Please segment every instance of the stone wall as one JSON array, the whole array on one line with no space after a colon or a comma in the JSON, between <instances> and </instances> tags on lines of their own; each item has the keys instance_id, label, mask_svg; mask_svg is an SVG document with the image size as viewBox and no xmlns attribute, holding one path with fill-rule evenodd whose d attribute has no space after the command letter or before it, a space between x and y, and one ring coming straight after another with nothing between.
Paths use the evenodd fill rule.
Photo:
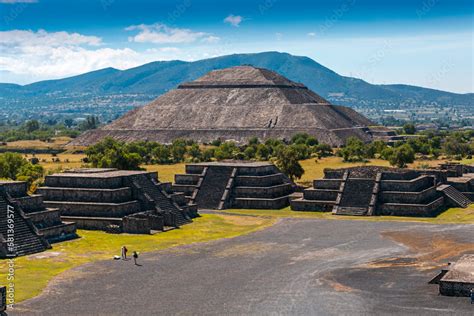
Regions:
<instances>
[{"instance_id":1,"label":"stone wall","mask_svg":"<svg viewBox=\"0 0 474 316\"><path fill-rule=\"evenodd\" d=\"M280 209L285 207L289 205L289 200L288 196L272 199L266 199L244 198L235 198L231 206L237 208L252 209Z\"/></svg>"},{"instance_id":2,"label":"stone wall","mask_svg":"<svg viewBox=\"0 0 474 316\"><path fill-rule=\"evenodd\" d=\"M324 189L339 190L342 180L340 179L318 179L313 181L313 188Z\"/></svg>"},{"instance_id":3,"label":"stone wall","mask_svg":"<svg viewBox=\"0 0 474 316\"><path fill-rule=\"evenodd\" d=\"M468 297L470 296L470 292L474 287L474 283L452 282L444 281L440 281L439 286L439 291L441 295L452 296L463 296Z\"/></svg>"},{"instance_id":4,"label":"stone wall","mask_svg":"<svg viewBox=\"0 0 474 316\"><path fill-rule=\"evenodd\" d=\"M40 195L37 194L33 195L28 195L20 197L15 198L15 200L25 212L33 212L40 211L44 209L43 204L43 197Z\"/></svg>"},{"instance_id":5,"label":"stone wall","mask_svg":"<svg viewBox=\"0 0 474 316\"><path fill-rule=\"evenodd\" d=\"M34 222L35 226L39 229L45 228L45 227L58 225L61 223L60 214L59 210L44 210L46 211L37 212L29 214L26 215Z\"/></svg>"},{"instance_id":6,"label":"stone wall","mask_svg":"<svg viewBox=\"0 0 474 316\"><path fill-rule=\"evenodd\" d=\"M317 189L308 189L304 190L303 195L304 199L309 200L330 201L335 201L337 198L339 191L337 190Z\"/></svg>"},{"instance_id":7,"label":"stone wall","mask_svg":"<svg viewBox=\"0 0 474 316\"><path fill-rule=\"evenodd\" d=\"M0 181L0 184L4 184L3 185L6 191L11 197L16 198L26 196L28 187L26 182L8 181Z\"/></svg>"},{"instance_id":8,"label":"stone wall","mask_svg":"<svg viewBox=\"0 0 474 316\"><path fill-rule=\"evenodd\" d=\"M428 217L436 215L442 208L444 204L444 198L440 197L431 203L425 205L423 204L410 204L390 203L386 203L381 206L377 212L378 215L404 216L409 216Z\"/></svg>"},{"instance_id":9,"label":"stone wall","mask_svg":"<svg viewBox=\"0 0 474 316\"><path fill-rule=\"evenodd\" d=\"M274 174L259 176L240 175L236 176L236 180L235 185L237 186L256 187L260 187L271 186L282 183L282 174L280 173L276 173Z\"/></svg>"},{"instance_id":10,"label":"stone wall","mask_svg":"<svg viewBox=\"0 0 474 316\"><path fill-rule=\"evenodd\" d=\"M74 216L97 217L109 217L118 218L126 216L135 213L140 212L140 204L136 201L132 201L118 204L110 203L88 203L84 202L78 203L79 202L52 201L48 201L44 203L47 207L56 208L61 208L61 216Z\"/></svg>"},{"instance_id":11,"label":"stone wall","mask_svg":"<svg viewBox=\"0 0 474 316\"><path fill-rule=\"evenodd\" d=\"M246 187L240 186L235 188L234 193L237 197L242 198L275 198L292 193L292 188L291 184L284 183L286 184L282 184L268 187Z\"/></svg>"},{"instance_id":12,"label":"stone wall","mask_svg":"<svg viewBox=\"0 0 474 316\"><path fill-rule=\"evenodd\" d=\"M382 180L380 184L380 189L383 191L395 191L416 192L422 190L426 188L434 185L434 178L429 176L421 176L410 181L402 180Z\"/></svg>"},{"instance_id":13,"label":"stone wall","mask_svg":"<svg viewBox=\"0 0 474 316\"><path fill-rule=\"evenodd\" d=\"M136 234L150 234L151 226L148 218L142 218L133 216L129 216L123 218L122 226L123 232L127 233Z\"/></svg>"},{"instance_id":14,"label":"stone wall","mask_svg":"<svg viewBox=\"0 0 474 316\"><path fill-rule=\"evenodd\" d=\"M93 188L110 189L119 188L124 186L122 182L122 177L96 177L98 178L91 177L69 176L56 176L52 175L45 177L45 186L50 187L78 188Z\"/></svg>"},{"instance_id":15,"label":"stone wall","mask_svg":"<svg viewBox=\"0 0 474 316\"><path fill-rule=\"evenodd\" d=\"M65 223L60 225L45 227L47 228L40 229L40 233L46 238L47 238L49 242L53 242L62 241L70 239L77 238L76 229L76 224L73 222L69 223Z\"/></svg>"},{"instance_id":16,"label":"stone wall","mask_svg":"<svg viewBox=\"0 0 474 316\"><path fill-rule=\"evenodd\" d=\"M91 230L106 230L108 225L116 225L122 227L122 218L114 218L94 217L90 217L62 216L62 220L70 222L75 222L78 229L82 229Z\"/></svg>"},{"instance_id":17,"label":"stone wall","mask_svg":"<svg viewBox=\"0 0 474 316\"><path fill-rule=\"evenodd\" d=\"M428 201L432 201L436 198L438 194L436 189L434 186L419 192L406 192L384 191L381 194L381 201L385 203L393 203L414 204L422 204Z\"/></svg>"},{"instance_id":18,"label":"stone wall","mask_svg":"<svg viewBox=\"0 0 474 316\"><path fill-rule=\"evenodd\" d=\"M66 201L89 202L112 203L119 203L132 200L132 190L128 187L113 189L103 189L81 188L53 188L49 187L47 188L39 188L37 192L43 195L45 200L54 201Z\"/></svg>"}]
</instances>

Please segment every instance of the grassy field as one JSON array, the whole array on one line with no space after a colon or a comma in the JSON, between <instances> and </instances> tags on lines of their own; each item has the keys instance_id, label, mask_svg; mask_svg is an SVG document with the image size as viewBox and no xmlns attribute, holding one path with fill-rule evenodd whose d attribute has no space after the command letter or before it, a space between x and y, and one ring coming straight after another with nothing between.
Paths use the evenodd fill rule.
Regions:
<instances>
[{"instance_id":1,"label":"grassy field","mask_svg":"<svg viewBox=\"0 0 474 316\"><path fill-rule=\"evenodd\" d=\"M144 168L148 171L158 172L159 178L160 181L165 182L174 182L174 175L177 174L184 174L185 172L185 163L177 163L179 164L161 165L147 165L141 166Z\"/></svg>"},{"instance_id":2,"label":"grassy field","mask_svg":"<svg viewBox=\"0 0 474 316\"><path fill-rule=\"evenodd\" d=\"M467 208L451 208L436 217L430 218L408 217L386 216L338 216L334 215L330 212L298 212L292 211L289 207L279 210L232 209L223 211L224 212L230 214L240 215L244 214L267 218L311 218L337 220L353 220L376 221L393 221L414 222L418 222L436 224L474 224L474 204L472 204Z\"/></svg>"},{"instance_id":3,"label":"grassy field","mask_svg":"<svg viewBox=\"0 0 474 316\"><path fill-rule=\"evenodd\" d=\"M206 242L223 238L230 238L249 233L272 225L276 220L269 218L235 216L229 215L205 215L194 220L192 224L183 226L179 229L153 235L108 234L100 231L89 231L79 230L80 239L54 244L53 249L37 254L15 259L15 302L19 302L38 295L54 277L67 270L83 264L100 260L112 260L114 255L120 255L120 247L125 244L129 250L142 253L200 242ZM4 259L0 264L0 284L7 284L5 278L7 274L7 263Z\"/></svg>"}]
</instances>

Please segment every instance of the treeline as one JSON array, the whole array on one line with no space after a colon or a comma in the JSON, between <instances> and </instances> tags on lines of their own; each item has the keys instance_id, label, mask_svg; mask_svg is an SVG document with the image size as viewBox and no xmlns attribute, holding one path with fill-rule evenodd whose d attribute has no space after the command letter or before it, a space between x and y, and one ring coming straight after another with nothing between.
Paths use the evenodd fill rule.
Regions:
<instances>
[{"instance_id":1,"label":"treeline","mask_svg":"<svg viewBox=\"0 0 474 316\"><path fill-rule=\"evenodd\" d=\"M338 156L342 157L345 162L358 162L375 158L380 158L389 161L391 165L399 167L405 167L408 163L412 163L416 157L427 159L437 159L443 154L447 159L460 160L464 158L471 159L474 152L474 130L462 132L444 132L440 133L430 132L425 132L409 138L404 141L399 141L390 146L381 140L377 140L370 143L366 144L356 138L349 138L345 146L337 152Z\"/></svg>"},{"instance_id":2,"label":"treeline","mask_svg":"<svg viewBox=\"0 0 474 316\"><path fill-rule=\"evenodd\" d=\"M281 167L287 171L287 175L291 177L301 177L303 171L301 166L285 166L285 161L297 161L314 157L320 158L332 155L334 150L328 144L320 144L317 139L304 133L293 135L291 140L287 141L272 139L261 142L256 138L251 138L247 144L240 146L230 141L224 142L217 140L209 144L200 146L195 142L191 140L178 139L168 145L145 141L126 143L107 138L87 149L85 162L90 163L93 167L126 169L130 170L139 169L142 164L167 164L185 162L206 162L215 160L219 161L228 159L241 160L257 160L266 161L271 160L278 164L281 162Z\"/></svg>"},{"instance_id":3,"label":"treeline","mask_svg":"<svg viewBox=\"0 0 474 316\"><path fill-rule=\"evenodd\" d=\"M74 138L78 136L82 132L90 129L94 129L98 127L100 123L98 117L90 116L80 122L76 122L71 119L67 119L63 122L51 121L42 122L35 120L31 120L19 125L8 123L0 123L0 142L10 142L22 140L33 140L50 141L53 137L64 136Z\"/></svg>"}]
</instances>

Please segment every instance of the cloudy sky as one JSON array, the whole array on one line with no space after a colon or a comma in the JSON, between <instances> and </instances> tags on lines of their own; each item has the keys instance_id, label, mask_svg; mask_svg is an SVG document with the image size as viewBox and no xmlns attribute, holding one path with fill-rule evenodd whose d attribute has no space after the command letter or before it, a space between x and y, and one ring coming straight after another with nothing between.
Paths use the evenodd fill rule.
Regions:
<instances>
[{"instance_id":1,"label":"cloudy sky","mask_svg":"<svg viewBox=\"0 0 474 316\"><path fill-rule=\"evenodd\" d=\"M312 0L240 0L236 1L184 0L171 1L131 0L0 0L0 81L23 84L46 79L62 78L106 67L125 69L153 61L178 59L190 61L234 53L247 53L267 51L278 51L307 56L343 75L361 78L372 83L405 83L457 92L473 92L473 63L474 5L472 0Z\"/></svg>"}]
</instances>

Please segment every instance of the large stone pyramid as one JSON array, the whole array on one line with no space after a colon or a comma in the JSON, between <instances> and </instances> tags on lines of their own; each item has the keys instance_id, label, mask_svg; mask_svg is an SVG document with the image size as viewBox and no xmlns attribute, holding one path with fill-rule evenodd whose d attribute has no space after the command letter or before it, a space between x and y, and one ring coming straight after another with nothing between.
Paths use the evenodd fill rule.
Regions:
<instances>
[{"instance_id":1,"label":"large stone pyramid","mask_svg":"<svg viewBox=\"0 0 474 316\"><path fill-rule=\"evenodd\" d=\"M289 138L297 132L306 132L317 137L319 141L336 146L342 145L349 136L356 136L365 141L369 141L372 137L367 125L373 125L368 119L347 107L333 105L300 83L296 83L270 70L248 66L238 66L225 69L212 71L197 80L179 85L177 89L171 90L145 106L134 109L110 124L100 129L87 132L72 142L71 145L90 145L108 136L125 141L146 140L168 143L177 138L192 139L201 142L209 142L216 139L231 140L242 142L253 136L263 139L270 138Z\"/></svg>"}]
</instances>

